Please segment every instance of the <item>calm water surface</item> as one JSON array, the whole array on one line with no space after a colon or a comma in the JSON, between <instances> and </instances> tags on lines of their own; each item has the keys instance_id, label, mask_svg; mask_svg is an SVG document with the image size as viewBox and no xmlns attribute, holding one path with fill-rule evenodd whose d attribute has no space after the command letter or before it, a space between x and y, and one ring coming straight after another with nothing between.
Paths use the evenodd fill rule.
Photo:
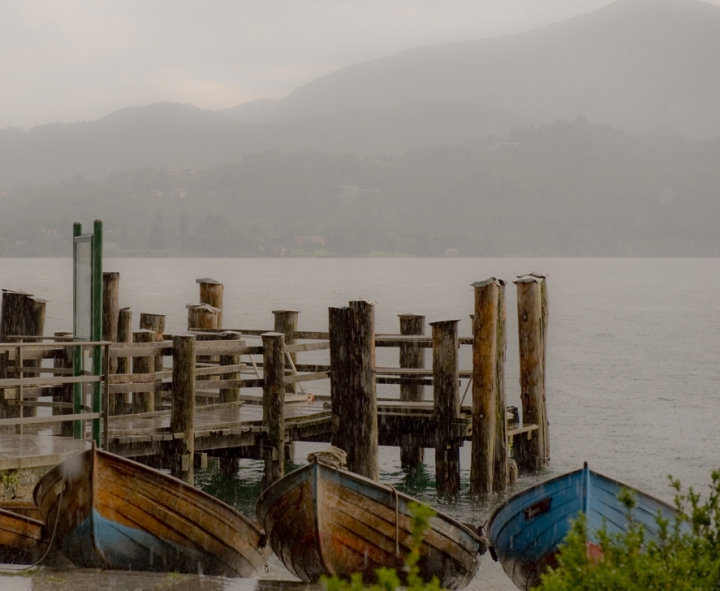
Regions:
<instances>
[{"instance_id":1,"label":"calm water surface","mask_svg":"<svg viewBox=\"0 0 720 591\"><path fill-rule=\"evenodd\" d=\"M547 369L547 385L552 453L550 467L539 480L580 467L586 459L592 468L665 499L673 500L666 481L668 473L703 491L710 481L710 470L720 467L720 370L720 259L129 259L107 259L104 270L121 272L120 305L133 308L135 327L141 312L167 314L167 331L178 332L186 327L186 304L198 301L196 278L210 276L225 283L224 325L228 328L272 328L272 309L300 309L300 329L327 330L327 307L345 305L349 300L366 299L376 302L376 331L398 332L398 313L424 314L428 321L453 318L461 320L460 335L469 335L473 301L472 282L492 276L508 280L533 270L549 273L550 317ZM0 287L24 289L48 300L46 333L71 329L71 260L62 259L0 259ZM170 581L145 579L125 574L62 573L25 578L0 576L2 590L155 588ZM244 462L237 476L220 475L215 466L197 475L198 484L252 515L262 467L256 462ZM381 479L435 505L433 451L426 451L426 469L412 480L400 469L397 449L382 448ZM506 373L508 403L519 405L518 364L514 288L508 287L508 349ZM463 497L454 504L439 504L443 510L464 521L482 524L500 499L480 506ZM470 589L500 591L515 589L487 556ZM204 579L197 579L195 589L251 590L257 583ZM292 580L279 563L273 559L267 580ZM307 453L325 445L298 444L293 462L301 465ZM378 365L397 365L396 350L379 350ZM466 488L469 475L469 447L461 449L462 483ZM327 384L312 383L309 390L326 393ZM469 349L463 348L462 367L470 367ZM384 396L397 396L397 390L386 386L379 392ZM516 486L517 491L538 479L523 479ZM322 359L320 352L306 355L306 359ZM172 585L193 584L183 577ZM265 581L260 587L279 585Z\"/></svg>"}]
</instances>

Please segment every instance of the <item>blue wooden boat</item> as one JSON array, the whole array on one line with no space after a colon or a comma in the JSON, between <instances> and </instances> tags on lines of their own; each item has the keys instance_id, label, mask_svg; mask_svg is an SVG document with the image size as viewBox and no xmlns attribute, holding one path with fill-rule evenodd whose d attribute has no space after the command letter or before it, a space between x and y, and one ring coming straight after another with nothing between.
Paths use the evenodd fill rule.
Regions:
<instances>
[{"instance_id":1,"label":"blue wooden boat","mask_svg":"<svg viewBox=\"0 0 720 591\"><path fill-rule=\"evenodd\" d=\"M289 474L266 489L258 499L256 511L276 555L292 573L305 582L316 582L321 575L335 575L348 579L352 573L361 573L365 582L376 582L375 570L381 567L396 568L401 576L411 543L412 518L407 505L414 499L389 486L324 463L315 456L310 464ZM420 574L427 580L436 575L445 589L463 589L475 575L487 544L478 532L439 511L430 521L430 528L424 539L419 564Z\"/></svg>"},{"instance_id":2,"label":"blue wooden boat","mask_svg":"<svg viewBox=\"0 0 720 591\"><path fill-rule=\"evenodd\" d=\"M266 547L264 533L259 526L228 505L196 488L168 475L122 457L98 449L93 448L70 458L46 474L37 485L34 492L35 501L49 530L55 530L55 541L66 556L77 566L85 568L150 571L249 577L255 576L264 565L270 549Z\"/></svg>"},{"instance_id":3,"label":"blue wooden boat","mask_svg":"<svg viewBox=\"0 0 720 591\"><path fill-rule=\"evenodd\" d=\"M588 554L601 556L595 533L605 524L608 533L624 533L627 529L627 509L617 498L622 489L629 489L635 493L637 505L633 511L633 518L644 527L646 539L656 539L659 530L656 520L658 513L671 521L677 512L675 508L640 491L589 469L586 462L584 468L555 478L532 487L513 496L495 511L488 524L491 551L501 563L506 573L520 589L525 591L539 584L541 574L551 567L557 566L558 547L571 528L571 521L582 512L588 517Z\"/></svg>"}]
</instances>

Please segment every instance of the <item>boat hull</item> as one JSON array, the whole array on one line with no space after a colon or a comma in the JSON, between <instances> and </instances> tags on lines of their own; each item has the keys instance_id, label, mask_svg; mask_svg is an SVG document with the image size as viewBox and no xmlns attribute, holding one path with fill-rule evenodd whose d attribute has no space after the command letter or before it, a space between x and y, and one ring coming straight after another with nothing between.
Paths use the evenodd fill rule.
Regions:
<instances>
[{"instance_id":1,"label":"boat hull","mask_svg":"<svg viewBox=\"0 0 720 591\"><path fill-rule=\"evenodd\" d=\"M109 453L93 449L73 457L55 468L41 479L35 490L35 501L50 528L59 519L56 538L63 553L77 566L87 568L211 574L215 575L253 577L265 563L269 549L265 548L264 535L261 529L234 509L211 496L174 478L142 465Z\"/></svg>"},{"instance_id":2,"label":"boat hull","mask_svg":"<svg viewBox=\"0 0 720 591\"><path fill-rule=\"evenodd\" d=\"M506 573L520 589L527 590L539 584L541 574L551 567L556 567L559 546L571 529L571 521L583 513L587 516L589 553L599 553L596 535L604 523L609 533L624 533L627 529L627 510L617 497L623 488L634 492L637 504L632 517L643 526L647 539L656 539L658 532L656 517L660 511L664 518L672 519L676 512L675 508L640 491L585 468L558 477L532 487L514 496L495 511L488 525L490 542Z\"/></svg>"},{"instance_id":3,"label":"boat hull","mask_svg":"<svg viewBox=\"0 0 720 591\"><path fill-rule=\"evenodd\" d=\"M355 573L361 573L366 583L376 580L375 570L381 567L397 568L400 573L410 552L412 521L408 506L413 499L388 487L344 470L336 469L318 462L314 462L285 477L263 492L257 503L257 514L263 525L274 552L291 572L303 581L315 582L323 575L336 575L344 579ZM446 589L463 589L476 573L484 546L481 538L473 531L442 513L432 519L421 548L420 573L428 580L435 575Z\"/></svg>"},{"instance_id":4,"label":"boat hull","mask_svg":"<svg viewBox=\"0 0 720 591\"><path fill-rule=\"evenodd\" d=\"M41 558L47 547L44 524L40 521L17 513L13 511L0 508L0 563L32 564Z\"/></svg>"}]
</instances>

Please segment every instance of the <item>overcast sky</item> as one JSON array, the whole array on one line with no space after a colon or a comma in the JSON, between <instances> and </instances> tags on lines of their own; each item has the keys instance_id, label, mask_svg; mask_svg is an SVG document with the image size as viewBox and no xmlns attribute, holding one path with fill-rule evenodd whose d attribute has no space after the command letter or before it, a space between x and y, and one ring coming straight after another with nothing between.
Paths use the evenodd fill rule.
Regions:
<instances>
[{"instance_id":1,"label":"overcast sky","mask_svg":"<svg viewBox=\"0 0 720 591\"><path fill-rule=\"evenodd\" d=\"M175 101L213 109L227 108L258 98L282 98L304 83L346 65L390 54L410 47L502 35L527 30L602 7L612 0L190 0L2 0L0 7L0 128L10 125L23 127L56 121L92 120L124 107L160 101Z\"/></svg>"}]
</instances>

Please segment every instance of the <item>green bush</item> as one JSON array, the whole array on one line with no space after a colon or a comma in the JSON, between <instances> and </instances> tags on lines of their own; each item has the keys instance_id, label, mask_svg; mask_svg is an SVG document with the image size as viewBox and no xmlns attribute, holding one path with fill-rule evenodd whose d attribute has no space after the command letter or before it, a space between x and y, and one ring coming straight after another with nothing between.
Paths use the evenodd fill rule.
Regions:
<instances>
[{"instance_id":1,"label":"green bush","mask_svg":"<svg viewBox=\"0 0 720 591\"><path fill-rule=\"evenodd\" d=\"M712 473L712 485L706 501L691 488L684 494L678 480L669 479L676 492L675 501L678 511L672 523L657 516L657 522L661 529L658 541L645 540L643 528L631 515L636 501L629 491L623 492L620 497L626 508L629 527L625 534L608 534L604 527L597 536L602 555L600 559L589 557L586 546L587 524L583 515L575 521L560 551L558 568L543 575L538 591L700 591L720 589L720 470Z\"/></svg>"},{"instance_id":2,"label":"green bush","mask_svg":"<svg viewBox=\"0 0 720 591\"><path fill-rule=\"evenodd\" d=\"M412 517L412 538L411 551L405 562L405 573L404 579L407 584L403 587L409 591L441 591L440 581L435 577L429 582L425 582L420 575L417 564L420 558L420 550L425 532L429 529L429 520L437 514L432 508L424 504L412 502L409 506L409 510ZM326 591L394 591L404 586L395 568L381 568L376 570L377 583L368 587L364 587L361 573L352 574L350 582L336 577L321 577L321 583Z\"/></svg>"}]
</instances>

